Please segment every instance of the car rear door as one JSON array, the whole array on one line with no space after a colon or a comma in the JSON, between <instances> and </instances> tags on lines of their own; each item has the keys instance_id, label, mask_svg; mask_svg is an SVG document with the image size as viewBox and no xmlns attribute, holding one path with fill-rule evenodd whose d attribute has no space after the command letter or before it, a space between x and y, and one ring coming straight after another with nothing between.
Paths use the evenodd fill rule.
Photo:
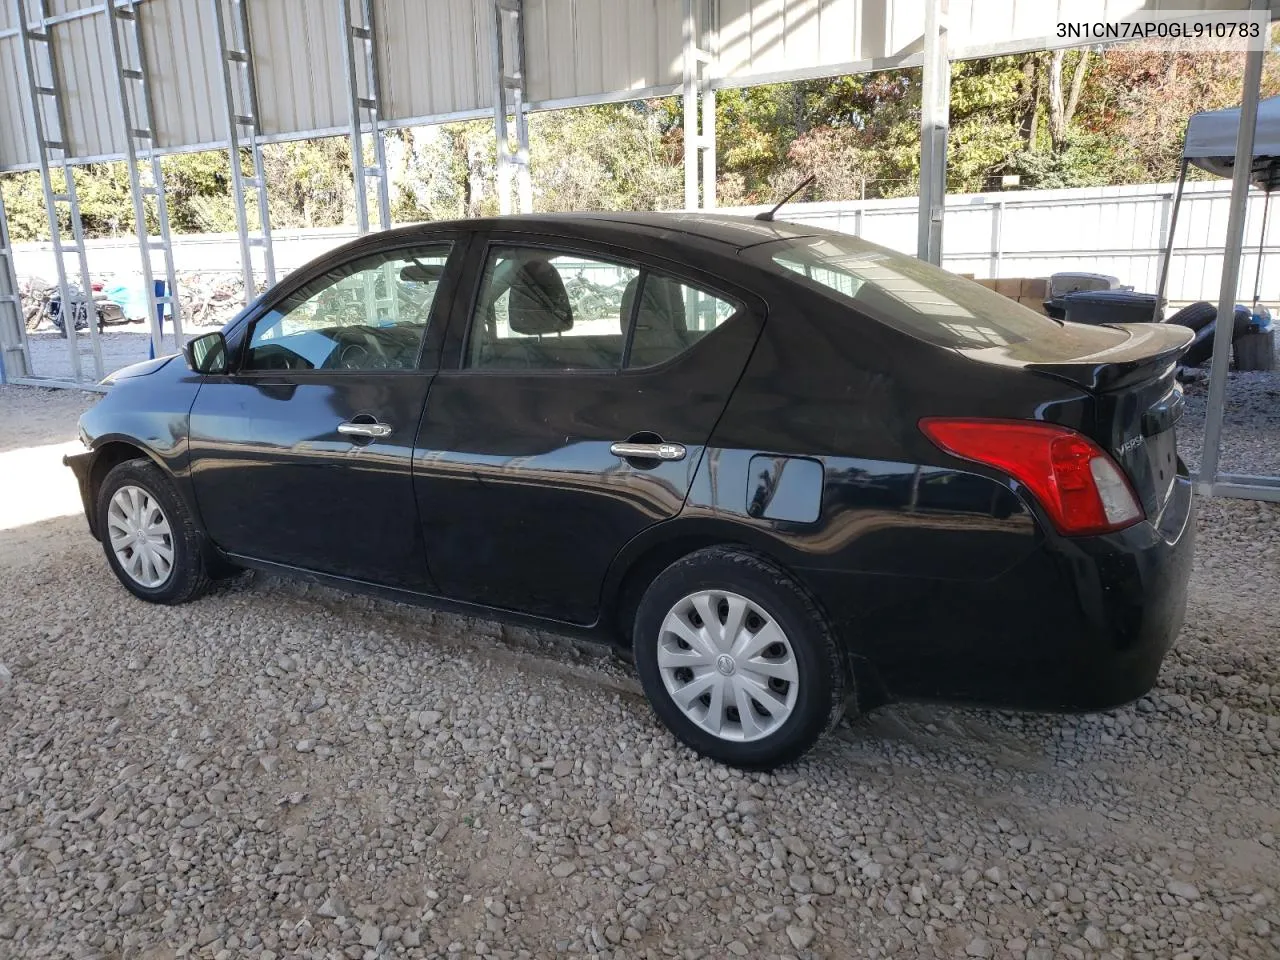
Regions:
<instances>
[{"instance_id":1,"label":"car rear door","mask_svg":"<svg viewBox=\"0 0 1280 960\"><path fill-rule=\"evenodd\" d=\"M439 342L461 240L444 238L375 249L329 264L260 310L249 322L233 372L203 382L191 411L190 436L193 488L206 531L219 547L231 554L391 586L431 592L411 478L413 442L439 355Z\"/></svg>"},{"instance_id":2,"label":"car rear door","mask_svg":"<svg viewBox=\"0 0 1280 960\"><path fill-rule=\"evenodd\" d=\"M765 317L764 305L737 287L631 251L531 235L494 233L463 288L476 291L467 310L454 313L443 366L433 385L414 453L414 481L432 576L443 594L453 598L580 623L594 622L605 571L620 549L641 530L676 514L683 504L705 445L755 344Z\"/></svg>"}]
</instances>

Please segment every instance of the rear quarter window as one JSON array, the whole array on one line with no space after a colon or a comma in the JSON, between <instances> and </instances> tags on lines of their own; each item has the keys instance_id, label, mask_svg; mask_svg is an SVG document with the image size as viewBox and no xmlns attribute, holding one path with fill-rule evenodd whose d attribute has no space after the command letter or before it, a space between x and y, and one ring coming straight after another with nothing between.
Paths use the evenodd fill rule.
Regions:
<instances>
[{"instance_id":1,"label":"rear quarter window","mask_svg":"<svg viewBox=\"0 0 1280 960\"><path fill-rule=\"evenodd\" d=\"M846 302L880 322L937 345L963 349L1003 347L1053 334L1061 326L1055 321L986 288L917 259L855 238L832 234L762 244L751 249L751 254L793 274L801 283L839 301Z\"/></svg>"}]
</instances>

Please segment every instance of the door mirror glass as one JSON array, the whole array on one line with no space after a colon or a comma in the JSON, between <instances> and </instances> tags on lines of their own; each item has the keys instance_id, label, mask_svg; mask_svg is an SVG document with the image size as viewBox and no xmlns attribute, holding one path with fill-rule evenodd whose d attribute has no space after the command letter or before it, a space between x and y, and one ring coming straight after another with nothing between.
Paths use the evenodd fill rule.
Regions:
<instances>
[{"instance_id":1,"label":"door mirror glass","mask_svg":"<svg viewBox=\"0 0 1280 960\"><path fill-rule=\"evenodd\" d=\"M227 372L227 348L223 333L215 331L189 340L183 347L183 353L189 367L195 372L202 374L222 374Z\"/></svg>"}]
</instances>

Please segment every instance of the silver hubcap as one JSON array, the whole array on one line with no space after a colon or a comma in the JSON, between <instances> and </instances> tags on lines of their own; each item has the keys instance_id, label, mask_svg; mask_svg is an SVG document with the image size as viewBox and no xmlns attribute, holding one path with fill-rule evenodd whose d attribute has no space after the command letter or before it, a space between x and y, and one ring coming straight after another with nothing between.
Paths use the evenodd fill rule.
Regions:
<instances>
[{"instance_id":1,"label":"silver hubcap","mask_svg":"<svg viewBox=\"0 0 1280 960\"><path fill-rule=\"evenodd\" d=\"M168 521L158 503L152 495L139 486L127 485L117 490L110 500L107 518L107 529L111 547L121 568L131 580L143 587L154 588L162 586L171 576L174 557L173 535Z\"/></svg>"},{"instance_id":2,"label":"silver hubcap","mask_svg":"<svg viewBox=\"0 0 1280 960\"><path fill-rule=\"evenodd\" d=\"M763 608L743 596L724 591L699 591L677 602L663 620L657 648L658 665L667 692L686 716L704 730L726 740L753 741L773 734L785 723L794 708L798 692L798 670L795 655L783 630Z\"/></svg>"}]
</instances>

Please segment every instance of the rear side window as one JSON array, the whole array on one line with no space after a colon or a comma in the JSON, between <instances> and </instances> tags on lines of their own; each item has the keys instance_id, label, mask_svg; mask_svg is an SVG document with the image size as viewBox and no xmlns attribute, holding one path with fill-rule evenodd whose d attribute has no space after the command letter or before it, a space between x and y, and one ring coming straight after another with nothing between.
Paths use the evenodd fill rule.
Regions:
<instances>
[{"instance_id":1,"label":"rear side window","mask_svg":"<svg viewBox=\"0 0 1280 960\"><path fill-rule=\"evenodd\" d=\"M466 353L467 368L510 369L618 369L621 365L625 342L625 326L622 302L629 285L641 276L638 268L578 255L557 253L541 249L505 247L490 251Z\"/></svg>"},{"instance_id":2,"label":"rear side window","mask_svg":"<svg viewBox=\"0 0 1280 960\"><path fill-rule=\"evenodd\" d=\"M561 253L540 248L498 247L489 252L463 363L468 369L532 370L605 370L656 365L676 356L731 318L740 309L736 303L702 289L639 267L578 254Z\"/></svg>"},{"instance_id":3,"label":"rear side window","mask_svg":"<svg viewBox=\"0 0 1280 960\"><path fill-rule=\"evenodd\" d=\"M627 359L627 367L642 367L661 363L684 352L709 333L730 319L739 309L737 304L704 290L658 274L647 273L627 291L623 306L632 330Z\"/></svg>"},{"instance_id":4,"label":"rear side window","mask_svg":"<svg viewBox=\"0 0 1280 960\"><path fill-rule=\"evenodd\" d=\"M852 237L828 234L760 245L753 250L754 256L768 256L774 264L797 274L808 285L847 301L875 318L909 334L942 346L969 349L1005 346L1040 337L1061 327L1054 321L984 287L919 260Z\"/></svg>"}]
</instances>

